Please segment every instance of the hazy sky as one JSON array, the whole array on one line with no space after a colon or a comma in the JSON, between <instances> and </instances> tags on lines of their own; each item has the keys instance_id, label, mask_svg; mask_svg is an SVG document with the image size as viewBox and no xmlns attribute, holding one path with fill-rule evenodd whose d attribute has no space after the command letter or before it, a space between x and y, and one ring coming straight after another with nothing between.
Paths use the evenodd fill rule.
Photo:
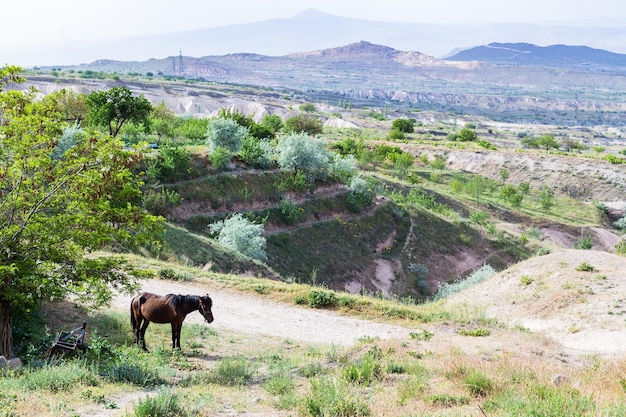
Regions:
<instances>
[{"instance_id":1,"label":"hazy sky","mask_svg":"<svg viewBox=\"0 0 626 417\"><path fill-rule=\"evenodd\" d=\"M23 0L5 2L0 9L0 59L4 47L13 48L25 45L108 38L199 29L260 21L275 18L289 18L309 8L340 16L371 20L427 23L544 22L563 22L577 20L611 20L612 25L618 23L615 19L621 19L622 26L626 26L626 0L390 0L371 2L364 0L249 0L227 1L203 0L110 0L97 2L88 0Z\"/></svg>"}]
</instances>

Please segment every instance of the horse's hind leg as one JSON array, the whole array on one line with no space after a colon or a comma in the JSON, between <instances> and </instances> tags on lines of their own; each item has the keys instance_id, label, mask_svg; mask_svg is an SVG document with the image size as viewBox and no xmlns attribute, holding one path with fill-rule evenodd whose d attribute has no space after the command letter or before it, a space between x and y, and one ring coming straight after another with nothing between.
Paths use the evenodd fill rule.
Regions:
<instances>
[{"instance_id":1,"label":"horse's hind leg","mask_svg":"<svg viewBox=\"0 0 626 417\"><path fill-rule=\"evenodd\" d=\"M134 344L139 344L140 336L140 327L142 323L141 320L133 320L132 325L133 323L133 330L132 328L134 339Z\"/></svg>"},{"instance_id":2,"label":"horse's hind leg","mask_svg":"<svg viewBox=\"0 0 626 417\"><path fill-rule=\"evenodd\" d=\"M142 345L142 349L147 352L148 352L145 341L145 333L147 328L149 324L149 320L144 320L143 324L142 324L140 329L138 329L138 337Z\"/></svg>"}]
</instances>

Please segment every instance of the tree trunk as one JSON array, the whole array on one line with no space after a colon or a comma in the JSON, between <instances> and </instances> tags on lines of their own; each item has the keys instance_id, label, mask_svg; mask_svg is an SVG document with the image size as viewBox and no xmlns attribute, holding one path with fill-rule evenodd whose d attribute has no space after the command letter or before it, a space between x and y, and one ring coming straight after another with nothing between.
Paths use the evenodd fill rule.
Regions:
<instances>
[{"instance_id":1,"label":"tree trunk","mask_svg":"<svg viewBox=\"0 0 626 417\"><path fill-rule=\"evenodd\" d=\"M8 359L12 358L12 348L13 344L12 335L12 313L10 305L7 301L0 298L0 356L3 356Z\"/></svg>"}]
</instances>

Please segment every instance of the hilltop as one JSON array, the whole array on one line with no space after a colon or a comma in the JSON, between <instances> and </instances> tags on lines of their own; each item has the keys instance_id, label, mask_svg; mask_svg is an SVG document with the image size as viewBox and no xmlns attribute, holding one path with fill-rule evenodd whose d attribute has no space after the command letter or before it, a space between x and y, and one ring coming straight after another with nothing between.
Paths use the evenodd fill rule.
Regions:
<instances>
[{"instance_id":1,"label":"hilltop","mask_svg":"<svg viewBox=\"0 0 626 417\"><path fill-rule=\"evenodd\" d=\"M626 72L626 55L588 47L584 46L552 45L544 47L526 43L493 43L475 47L464 50L446 58L449 61L477 61L503 65L520 65L587 68L596 71L614 71L620 73Z\"/></svg>"}]
</instances>

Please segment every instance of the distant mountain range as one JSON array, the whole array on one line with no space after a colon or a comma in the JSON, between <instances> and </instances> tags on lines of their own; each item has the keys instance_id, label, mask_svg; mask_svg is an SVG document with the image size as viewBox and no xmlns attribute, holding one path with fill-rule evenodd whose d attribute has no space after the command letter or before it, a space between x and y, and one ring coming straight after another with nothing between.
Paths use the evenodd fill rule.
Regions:
<instances>
[{"instance_id":1,"label":"distant mountain range","mask_svg":"<svg viewBox=\"0 0 626 417\"><path fill-rule=\"evenodd\" d=\"M212 85L236 85L238 89L262 90L264 96L355 107L393 107L397 109L426 109L455 114L482 115L494 120L585 125L609 124L621 126L626 125L626 105L622 97L626 97L626 68L623 55L588 48L557 46L544 48L526 44L493 44L488 47L475 48L455 54L474 61L441 60L419 52L401 51L388 46L362 41L338 47L274 56L246 53L191 57L180 54L165 58L140 61L99 60L76 66L55 66L54 74L62 74L64 78L28 76L34 82L47 82L57 89L75 84L80 91L86 91L89 80L99 85L100 72L128 74L115 82L126 83L138 94L154 87L187 103L184 108L201 100L224 97L223 89L218 93L206 90ZM530 59L527 65L512 60L515 55L533 55L533 50L542 59Z\"/></svg>"},{"instance_id":2,"label":"distant mountain range","mask_svg":"<svg viewBox=\"0 0 626 417\"><path fill-rule=\"evenodd\" d=\"M4 47L0 52L0 61L15 65L32 66L77 65L102 59L125 61L143 61L152 58L158 59L182 53L186 56L200 57L241 53L249 53L270 56L281 56L303 51L323 50L359 42L363 40L376 44L385 45L400 51L415 51L439 58L454 54L460 50L493 42L526 42L539 45L552 45L556 44L583 45L626 54L626 25L599 27L567 25L493 24L453 25L370 21L336 16L310 9L287 19L272 19L253 23L233 25L197 30L121 39L66 43L57 45L43 43L36 49L10 50Z\"/></svg>"},{"instance_id":3,"label":"distant mountain range","mask_svg":"<svg viewBox=\"0 0 626 417\"><path fill-rule=\"evenodd\" d=\"M487 45L475 47L459 52L445 59L449 61L476 61L487 62L495 64L541 66L560 67L619 68L626 73L626 55L583 46L554 45L543 47L526 43L491 43Z\"/></svg>"},{"instance_id":4,"label":"distant mountain range","mask_svg":"<svg viewBox=\"0 0 626 417\"><path fill-rule=\"evenodd\" d=\"M587 47L559 45L545 47L524 43L493 43L462 51L442 60L418 52L397 50L392 47L362 41L338 47L274 56L246 53L192 57L182 55L138 61L97 60L92 63L63 67L77 71L99 71L124 74L132 73L174 77L192 78L210 81L303 89L326 89L331 90L381 88L421 90L437 81L473 84L484 84L483 78L489 75L489 84L507 84L514 82L539 87L553 86L564 82L576 84L582 73L599 72L622 76L626 74L626 55ZM550 71L526 70L533 72L533 78L526 77L520 67L538 68L545 67L557 67L569 71L556 80L547 75Z\"/></svg>"}]
</instances>

